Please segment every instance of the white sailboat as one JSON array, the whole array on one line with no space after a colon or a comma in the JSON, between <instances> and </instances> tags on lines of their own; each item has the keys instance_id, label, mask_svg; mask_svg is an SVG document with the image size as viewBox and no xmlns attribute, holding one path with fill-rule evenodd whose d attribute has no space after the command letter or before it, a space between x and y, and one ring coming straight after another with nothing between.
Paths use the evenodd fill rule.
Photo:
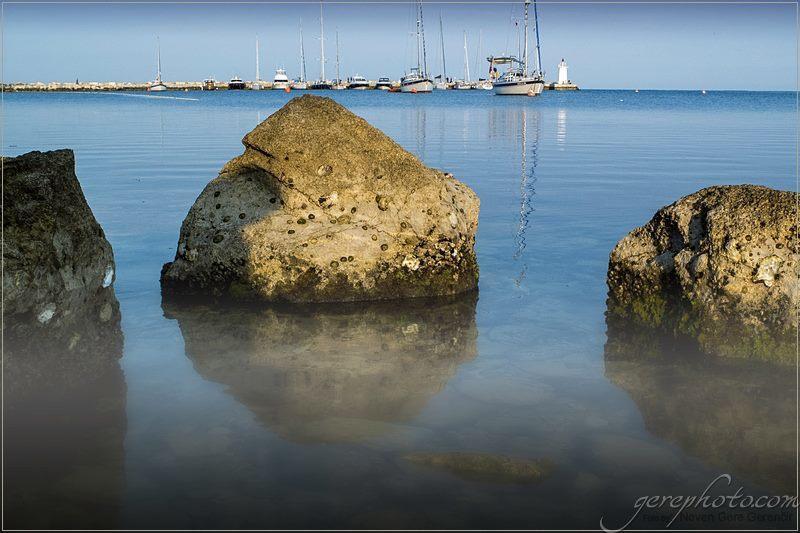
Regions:
<instances>
[{"instance_id":1,"label":"white sailboat","mask_svg":"<svg viewBox=\"0 0 800 533\"><path fill-rule=\"evenodd\" d=\"M320 0L320 78L309 85L309 89L319 90L330 89L331 87L331 82L325 78L325 66L324 41L323 3L322 0Z\"/></svg>"},{"instance_id":2,"label":"white sailboat","mask_svg":"<svg viewBox=\"0 0 800 533\"><path fill-rule=\"evenodd\" d=\"M482 78L478 75L479 77L477 81L472 84L472 89L481 90L492 90L493 86L492 82L486 79ZM482 54L482 30L479 30L479 34L478 45L476 53L476 61L475 66L476 70L478 72L481 61L480 59Z\"/></svg>"},{"instance_id":3,"label":"white sailboat","mask_svg":"<svg viewBox=\"0 0 800 533\"><path fill-rule=\"evenodd\" d=\"M467 90L471 89L470 74L468 62L468 51L466 31L463 32L464 42L464 76L463 80L456 81L455 86L455 90Z\"/></svg>"},{"instance_id":4,"label":"white sailboat","mask_svg":"<svg viewBox=\"0 0 800 533\"><path fill-rule=\"evenodd\" d=\"M446 67L445 51L444 42L443 31L442 16L440 11L439 20L440 39L441 49L441 55L442 73L434 79L436 80L434 87L437 90L445 90L449 89Z\"/></svg>"},{"instance_id":5,"label":"white sailboat","mask_svg":"<svg viewBox=\"0 0 800 533\"><path fill-rule=\"evenodd\" d=\"M417 18L416 23L417 57L417 66L410 69L410 73L401 78L401 82L400 91L406 93L425 93L433 91L433 83L427 73L427 67L425 46L424 33L423 16L421 0L416 0L415 5Z\"/></svg>"},{"instance_id":6,"label":"white sailboat","mask_svg":"<svg viewBox=\"0 0 800 533\"><path fill-rule=\"evenodd\" d=\"M255 54L255 64L256 76L254 81L251 87L252 90L260 90L262 87L262 83L260 77L259 54L259 42L258 37L256 37Z\"/></svg>"},{"instance_id":7,"label":"white sailboat","mask_svg":"<svg viewBox=\"0 0 800 533\"><path fill-rule=\"evenodd\" d=\"M304 50L304 45L302 29L302 18L300 21L300 75L299 79L295 81L292 85L292 89L303 90L309 89L308 88L306 73L306 66Z\"/></svg>"},{"instance_id":8,"label":"white sailboat","mask_svg":"<svg viewBox=\"0 0 800 533\"><path fill-rule=\"evenodd\" d=\"M157 36L157 75L155 81L151 82L148 87L148 91L155 92L167 91L168 90L166 86L162 81L161 76L160 46L160 40Z\"/></svg>"},{"instance_id":9,"label":"white sailboat","mask_svg":"<svg viewBox=\"0 0 800 533\"><path fill-rule=\"evenodd\" d=\"M538 14L534 0L534 18L536 38L536 53L537 61L536 68L531 73L529 69L528 32L529 6L532 0L524 0L524 47L523 58L521 62L516 57L510 56L489 59L493 70L495 64L509 64L509 69L494 82L495 95L514 95L537 96L544 90L544 81L541 69L541 58L538 25Z\"/></svg>"}]
</instances>

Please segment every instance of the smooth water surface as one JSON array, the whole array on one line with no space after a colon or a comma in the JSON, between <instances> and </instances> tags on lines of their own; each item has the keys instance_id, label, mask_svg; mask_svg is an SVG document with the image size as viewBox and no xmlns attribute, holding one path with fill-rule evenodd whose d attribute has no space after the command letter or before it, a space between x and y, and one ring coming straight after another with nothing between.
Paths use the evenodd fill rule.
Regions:
<instances>
[{"instance_id":1,"label":"smooth water surface","mask_svg":"<svg viewBox=\"0 0 800 533\"><path fill-rule=\"evenodd\" d=\"M118 452L81 460L83 467L42 481L68 494L76 507L106 527L197 527L570 528L619 527L629 519L639 496L700 494L717 475L730 473L734 482L711 491L730 495L741 485L747 494L795 494L796 379L794 369L668 354L658 360L618 360L606 356L605 276L609 251L624 234L647 221L657 209L705 186L748 182L795 191L797 122L795 97L792 93L612 91L546 92L539 98L503 98L481 91L404 95L377 91L328 93L433 167L447 170L474 189L482 201L476 250L481 270L479 295L448 302L296 311L225 309L209 305L175 306L161 300L159 268L174 256L180 224L194 200L225 162L242 152L241 137L299 92L219 92L171 93L166 97L117 94L5 94L3 154L69 147L75 151L78 175L89 203L114 248L125 343L115 387L98 386L98 398L116 395L124 407L104 414L123 422L89 429L63 424L50 444L51 454L95 440L118 445ZM409 461L407 455L422 452L479 452L552 462L552 471L536 484L474 479ZM757 519L727 520L715 510L709 523L698 510L677 522L684 527L792 527L793 515L765 511ZM41 504L36 523L58 526L66 510ZM635 526L658 529L665 524L643 514ZM80 421L83 402L70 415ZM119 490L106 491L109 478Z\"/></svg>"}]
</instances>

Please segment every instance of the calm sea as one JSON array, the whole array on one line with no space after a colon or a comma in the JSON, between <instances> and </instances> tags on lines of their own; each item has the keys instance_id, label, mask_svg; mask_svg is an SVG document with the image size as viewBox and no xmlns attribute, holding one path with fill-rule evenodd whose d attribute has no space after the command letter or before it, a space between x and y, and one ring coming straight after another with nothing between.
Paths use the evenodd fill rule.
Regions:
<instances>
[{"instance_id":1,"label":"calm sea","mask_svg":"<svg viewBox=\"0 0 800 533\"><path fill-rule=\"evenodd\" d=\"M105 527L204 527L575 528L620 527L631 517L640 496L701 494L719 474L731 474L711 488L713 494L795 494L796 381L794 369L732 361L655 356L627 361L606 360L605 279L609 251L625 233L647 221L657 209L706 185L750 183L790 190L796 189L797 111L793 93L626 91L547 92L539 98L503 98L481 91L405 95L378 91L328 93L430 165L450 172L478 192L481 204L477 251L480 267L480 296L455 303L356 309L346 313L239 312L207 306L176 308L161 300L159 271L175 252L180 224L196 197L226 161L242 152L241 137L299 92L179 92L160 99L139 94L4 94L3 154L73 148L82 189L114 248L125 345L116 387L85 388L91 406L103 405L109 395L119 400L99 427L80 426L80 408L45 447L59 467L40 475L60 503L37 502L36 478L27 497L38 523L57 527L63 519ZM549 461L553 470L538 483L517 483L433 468L407 460L408 453L463 451ZM790 527L795 519L777 509L750 519L733 516L750 510L688 509L677 522L684 527ZM661 529L674 512L640 514L635 526ZM62 450L105 449L92 457Z\"/></svg>"}]
</instances>

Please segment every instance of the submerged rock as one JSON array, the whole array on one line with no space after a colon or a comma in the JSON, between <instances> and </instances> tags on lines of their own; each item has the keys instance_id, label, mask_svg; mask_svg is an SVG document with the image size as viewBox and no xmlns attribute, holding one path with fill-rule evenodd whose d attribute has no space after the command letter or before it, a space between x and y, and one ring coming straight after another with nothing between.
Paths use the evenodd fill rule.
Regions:
<instances>
[{"instance_id":1,"label":"submerged rock","mask_svg":"<svg viewBox=\"0 0 800 533\"><path fill-rule=\"evenodd\" d=\"M225 294L241 299L277 301L354 301L457 294L477 287L478 269L473 248L480 202L472 190L448 174L427 167L384 134L329 98L307 95L292 100L244 137L245 153L227 163L218 176L207 185L183 221L175 261L163 265L162 286L170 292Z\"/></svg>"},{"instance_id":2,"label":"submerged rock","mask_svg":"<svg viewBox=\"0 0 800 533\"><path fill-rule=\"evenodd\" d=\"M799 301L796 211L797 194L751 185L713 187L701 190L659 210L648 224L633 231L619 242L611 253L608 272L608 320L611 328L618 322L623 329L628 323L695 339L705 352L721 356L749 357L787 362L795 361L796 312Z\"/></svg>"},{"instance_id":3,"label":"submerged rock","mask_svg":"<svg viewBox=\"0 0 800 533\"><path fill-rule=\"evenodd\" d=\"M3 331L6 349L28 353L57 352L67 356L106 346L109 353L118 353L122 341L119 310L113 287L115 267L112 249L86 201L74 170L74 155L70 149L48 152L32 152L16 157L4 158L3 224L4 236L4 324Z\"/></svg>"},{"instance_id":4,"label":"submerged rock","mask_svg":"<svg viewBox=\"0 0 800 533\"><path fill-rule=\"evenodd\" d=\"M528 460L484 453L454 452L436 453L432 452L426 453L421 452L405 455L405 459L416 464L441 469L468 480L495 483L513 483L517 484L538 482L547 477L552 470L553 466L551 462L546 460Z\"/></svg>"},{"instance_id":5,"label":"submerged rock","mask_svg":"<svg viewBox=\"0 0 800 533\"><path fill-rule=\"evenodd\" d=\"M397 306L387 302L270 306L226 305L222 302L185 301L179 298L165 298L162 303L165 316L176 320L183 336L187 357L204 378L224 385L232 396L253 412L264 425L288 439L303 442L345 442L360 441L390 432L419 414L427 403L442 390L461 364L477 356L477 331L475 323L475 293L443 299L416 299Z\"/></svg>"}]
</instances>

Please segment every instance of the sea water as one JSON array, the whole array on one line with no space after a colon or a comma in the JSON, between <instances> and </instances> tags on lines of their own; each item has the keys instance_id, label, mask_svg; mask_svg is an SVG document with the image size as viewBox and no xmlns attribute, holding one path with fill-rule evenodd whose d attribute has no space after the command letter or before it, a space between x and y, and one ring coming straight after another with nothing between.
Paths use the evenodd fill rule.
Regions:
<instances>
[{"instance_id":1,"label":"sea water","mask_svg":"<svg viewBox=\"0 0 800 533\"><path fill-rule=\"evenodd\" d=\"M115 386L102 388L93 405L110 395L123 405L92 430L80 429L81 410L43 447L61 464L32 479L28 504L41 524L90 523L99 527L235 527L524 528L621 526L631 517L640 496L699 495L722 474L711 493L733 494L738 486L751 496L795 493L796 382L794 368L696 357L616 361L606 358L606 271L610 250L628 231L647 222L657 209L705 186L746 183L796 190L797 101L793 93L630 91L546 92L538 98L498 97L487 91L452 91L412 95L370 91L325 93L374 125L428 165L449 172L475 190L482 201L476 247L480 270L478 297L443 306L397 303L393 308L365 309L342 315L320 309L303 313L230 311L207 306L175 308L161 300L160 266L174 257L180 225L192 203L225 162L242 152L241 137L301 91L172 92L160 97L113 93L5 94L3 98L3 154L16 155L33 150L74 149L77 173L88 202L114 248L117 268L114 287L121 306L124 349ZM407 455L426 452L473 452L546 462L553 467L538 483L510 483L416 464ZM691 508L676 522L687 527L790 527L794 517L764 510L761 521L736 520L715 510ZM109 452L92 457L62 453L64 447L96 446ZM664 527L663 515L642 512L634 526ZM36 483L58 488L55 504L37 500Z\"/></svg>"}]
</instances>

